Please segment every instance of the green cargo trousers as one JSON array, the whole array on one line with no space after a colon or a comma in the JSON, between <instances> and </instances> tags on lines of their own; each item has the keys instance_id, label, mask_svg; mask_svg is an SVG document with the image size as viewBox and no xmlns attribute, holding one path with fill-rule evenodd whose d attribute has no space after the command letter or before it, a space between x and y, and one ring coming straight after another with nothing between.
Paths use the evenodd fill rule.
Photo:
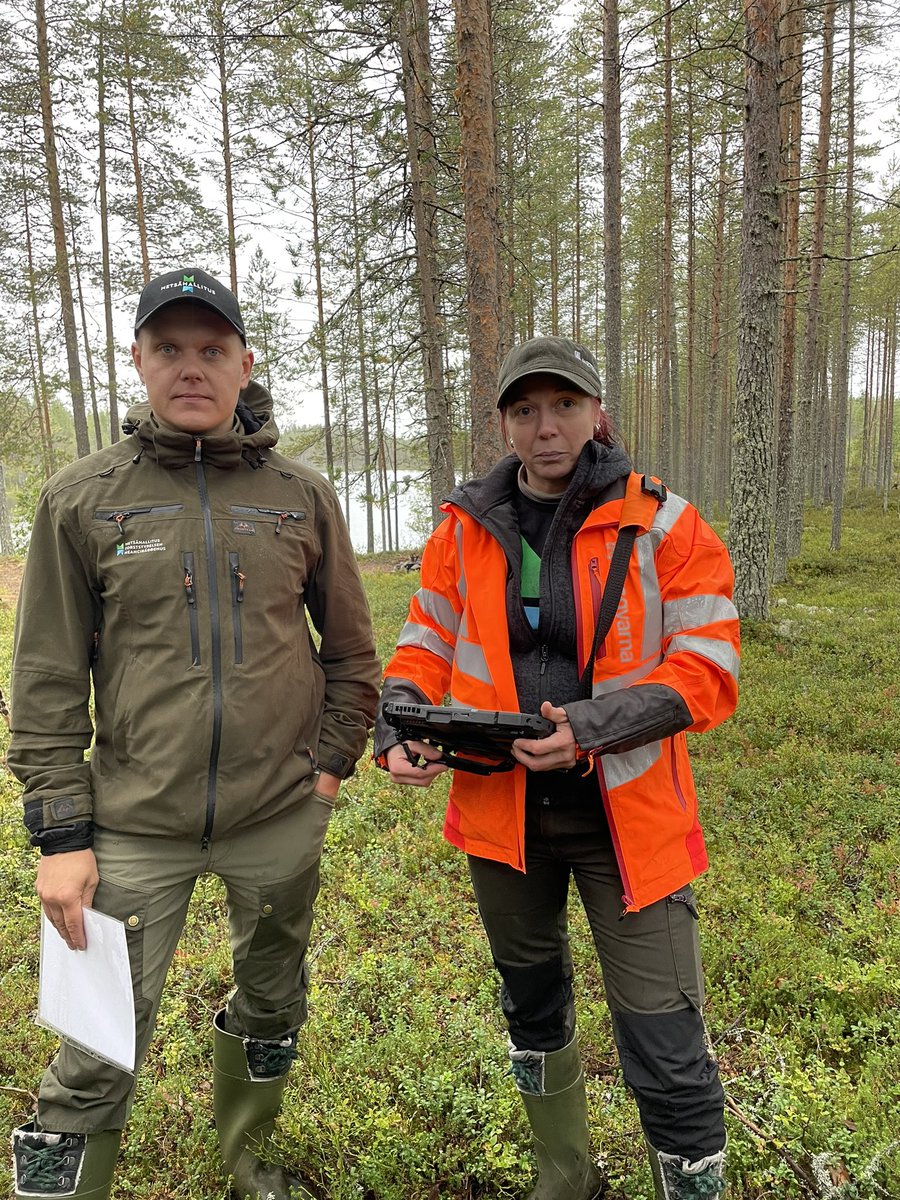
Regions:
<instances>
[{"instance_id":1,"label":"green cargo trousers","mask_svg":"<svg viewBox=\"0 0 900 1200\"><path fill-rule=\"evenodd\" d=\"M231 1032L269 1040L297 1030L306 1019L308 975L306 961L315 898L319 887L319 862L333 802L313 792L283 817L214 841L203 851L199 839L189 841L131 835L97 829L94 846L100 878L93 907L125 922L135 999L137 1065L142 1062L150 1042L168 968L176 951L196 879L207 872L220 876L225 886L235 987L227 1003L227 1023ZM58 1055L44 1073L39 1092L38 1119L42 1127L51 1131L87 1133L124 1128L131 1107L136 1079L128 1073L101 1062L63 1040Z\"/></svg>"},{"instance_id":2,"label":"green cargo trousers","mask_svg":"<svg viewBox=\"0 0 900 1200\"><path fill-rule=\"evenodd\" d=\"M720 1151L725 1144L724 1095L716 1063L709 1050L702 1014L704 994L696 902L690 885L636 913L623 914L622 885L599 791L593 778L583 779L578 768L571 772L530 773L526 787L525 874L504 864L469 856L469 867L481 916L501 981L501 1003L515 1049L554 1052L571 1042L575 1032L575 1010L567 909L570 881L575 881L595 942L625 1081L634 1093L647 1137L656 1148L694 1161Z\"/></svg>"}]
</instances>

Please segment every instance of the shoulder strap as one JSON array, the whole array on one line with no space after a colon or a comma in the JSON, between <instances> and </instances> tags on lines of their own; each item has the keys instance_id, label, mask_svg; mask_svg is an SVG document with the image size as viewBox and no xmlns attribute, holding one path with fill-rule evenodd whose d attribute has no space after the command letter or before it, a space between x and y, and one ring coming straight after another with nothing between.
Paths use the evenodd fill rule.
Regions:
<instances>
[{"instance_id":1,"label":"shoulder strap","mask_svg":"<svg viewBox=\"0 0 900 1200\"><path fill-rule=\"evenodd\" d=\"M626 485L626 494L616 542L610 562L610 567L602 597L591 650L587 658L580 682L581 690L589 695L594 660L598 649L607 636L619 606L634 543L639 529L649 530L658 509L667 499L667 490L659 479L632 472Z\"/></svg>"}]
</instances>

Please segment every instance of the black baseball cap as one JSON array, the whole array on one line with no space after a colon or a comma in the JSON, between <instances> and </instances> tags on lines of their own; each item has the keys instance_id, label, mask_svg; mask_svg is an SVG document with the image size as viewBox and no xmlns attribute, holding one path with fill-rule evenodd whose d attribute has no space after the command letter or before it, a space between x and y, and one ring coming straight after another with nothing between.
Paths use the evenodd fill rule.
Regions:
<instances>
[{"instance_id":1,"label":"black baseball cap","mask_svg":"<svg viewBox=\"0 0 900 1200\"><path fill-rule=\"evenodd\" d=\"M533 374L548 373L560 376L590 396L601 397L602 385L596 359L588 349L566 338L555 336L542 336L533 338L511 349L504 359L499 372L497 407L503 407L505 395L511 386L519 380Z\"/></svg>"},{"instance_id":2,"label":"black baseball cap","mask_svg":"<svg viewBox=\"0 0 900 1200\"><path fill-rule=\"evenodd\" d=\"M135 321L135 334L154 315L170 303L187 299L205 306L224 318L235 330L246 346L246 334L237 298L229 289L202 269L190 267L171 271L152 280L144 287L139 299Z\"/></svg>"}]
</instances>

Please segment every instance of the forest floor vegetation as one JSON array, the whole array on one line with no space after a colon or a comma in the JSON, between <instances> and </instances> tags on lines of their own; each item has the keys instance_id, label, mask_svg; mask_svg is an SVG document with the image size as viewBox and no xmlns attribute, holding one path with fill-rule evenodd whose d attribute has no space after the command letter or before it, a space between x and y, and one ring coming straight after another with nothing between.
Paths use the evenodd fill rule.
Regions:
<instances>
[{"instance_id":1,"label":"forest floor vegetation","mask_svg":"<svg viewBox=\"0 0 900 1200\"><path fill-rule=\"evenodd\" d=\"M708 988L706 1019L729 1099L730 1173L734 1200L817 1197L821 1200L896 1200L900 1195L900 799L900 521L872 503L846 506L842 552L829 552L830 511L808 511L803 555L791 566L791 582L777 588L770 621L745 624L741 703L734 719L691 743L712 869L697 885ZM311 953L312 1000L277 1139L278 1155L302 1168L334 1200L514 1200L530 1187L532 1163L525 1121L509 1073L496 982L461 854L440 838L447 777L428 791L398 789L366 756L344 793L330 825ZM225 1200L227 1186L218 1166L211 1107L212 1018L230 985L222 887L213 877L197 885L186 933L176 955L123 1149L115 1194L133 1200ZM39 1074L54 1049L54 1036L34 1024L39 953L35 860L22 827L18 785L6 772L0 778L0 1002L2 1006L0 1129L30 1118ZM635 1107L622 1081L589 932L578 905L572 904L572 936L594 1146L610 1177L610 1200L648 1200L652 1194ZM382 657L389 656L419 576L382 570L364 574ZM12 628L15 563L0 573L0 686L7 689Z\"/></svg>"}]
</instances>

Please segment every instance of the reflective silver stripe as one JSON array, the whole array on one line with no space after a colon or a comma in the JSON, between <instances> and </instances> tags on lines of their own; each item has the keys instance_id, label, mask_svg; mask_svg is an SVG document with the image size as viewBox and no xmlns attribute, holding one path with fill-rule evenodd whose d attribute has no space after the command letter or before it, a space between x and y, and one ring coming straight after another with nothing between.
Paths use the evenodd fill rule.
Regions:
<instances>
[{"instance_id":1,"label":"reflective silver stripe","mask_svg":"<svg viewBox=\"0 0 900 1200\"><path fill-rule=\"evenodd\" d=\"M452 664L454 656L453 648L443 641L435 631L428 627L407 621L397 641L397 647L411 646L426 650Z\"/></svg>"},{"instance_id":2,"label":"reflective silver stripe","mask_svg":"<svg viewBox=\"0 0 900 1200\"><path fill-rule=\"evenodd\" d=\"M606 695L638 682L658 667L663 660L662 653L650 659L637 668L613 678L601 680L593 685L592 696Z\"/></svg>"},{"instance_id":3,"label":"reflective silver stripe","mask_svg":"<svg viewBox=\"0 0 900 1200\"><path fill-rule=\"evenodd\" d=\"M459 570L457 583L460 599L465 602L467 594L467 588L463 550L463 529L461 521L457 521L455 532L455 537Z\"/></svg>"},{"instance_id":4,"label":"reflective silver stripe","mask_svg":"<svg viewBox=\"0 0 900 1200\"><path fill-rule=\"evenodd\" d=\"M668 647L668 654L684 651L695 653L708 659L737 679L739 674L739 657L730 644L719 639L708 638L687 634L680 634L672 639Z\"/></svg>"},{"instance_id":5,"label":"reflective silver stripe","mask_svg":"<svg viewBox=\"0 0 900 1200\"><path fill-rule=\"evenodd\" d=\"M459 640L456 647L455 662L456 668L465 674L487 684L493 683L490 674L484 653L481 647L469 641Z\"/></svg>"},{"instance_id":6,"label":"reflective silver stripe","mask_svg":"<svg viewBox=\"0 0 900 1200\"><path fill-rule=\"evenodd\" d=\"M415 593L414 598L425 615L430 617L455 639L460 621L460 616L445 597L429 589L421 588Z\"/></svg>"},{"instance_id":7,"label":"reflective silver stripe","mask_svg":"<svg viewBox=\"0 0 900 1200\"><path fill-rule=\"evenodd\" d=\"M468 631L467 610L464 610L462 614L457 633L458 638L468 638Z\"/></svg>"},{"instance_id":8,"label":"reflective silver stripe","mask_svg":"<svg viewBox=\"0 0 900 1200\"><path fill-rule=\"evenodd\" d=\"M619 754L601 755L601 763L604 777L608 788L617 788L632 782L645 774L660 759L661 744L658 740L636 749Z\"/></svg>"},{"instance_id":9,"label":"reflective silver stripe","mask_svg":"<svg viewBox=\"0 0 900 1200\"><path fill-rule=\"evenodd\" d=\"M691 596L665 602L663 606L664 620L663 628L665 637L721 621L737 619L737 610L730 600L720 595L709 594Z\"/></svg>"},{"instance_id":10,"label":"reflective silver stripe","mask_svg":"<svg viewBox=\"0 0 900 1200\"><path fill-rule=\"evenodd\" d=\"M665 503L659 507L651 529L663 535L668 533L688 506L689 501L674 493L669 490Z\"/></svg>"},{"instance_id":11,"label":"reflective silver stripe","mask_svg":"<svg viewBox=\"0 0 900 1200\"><path fill-rule=\"evenodd\" d=\"M662 615L661 598L655 560L655 552L656 546L650 536L637 537L636 543L642 592L643 614L643 628L641 650L641 661L652 658L660 653L662 637Z\"/></svg>"}]
</instances>

